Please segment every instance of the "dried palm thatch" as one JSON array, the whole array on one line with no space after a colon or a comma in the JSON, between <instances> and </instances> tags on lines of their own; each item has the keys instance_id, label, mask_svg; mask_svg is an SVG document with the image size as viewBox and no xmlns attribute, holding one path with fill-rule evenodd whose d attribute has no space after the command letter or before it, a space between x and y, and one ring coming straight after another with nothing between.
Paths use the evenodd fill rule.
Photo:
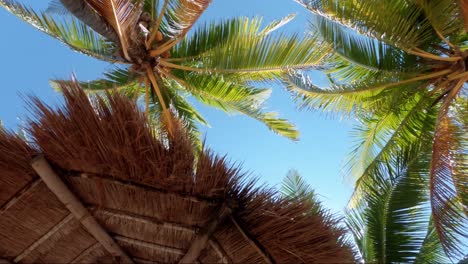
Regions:
<instances>
[{"instance_id":1,"label":"dried palm thatch","mask_svg":"<svg viewBox=\"0 0 468 264\"><path fill-rule=\"evenodd\" d=\"M353 262L352 252L342 240L343 230L336 228L336 220L325 214L312 214L310 203L283 199L272 190L258 187L235 167L229 167L224 159L204 150L196 160L190 143L182 129L176 129L174 137L158 140L150 128L144 115L134 103L117 94L100 97L91 102L77 85L71 88L63 87L66 105L56 111L34 98L31 105L36 119L30 121L29 132L33 142L27 143L18 136L0 130L0 260L9 263L82 263L109 262L162 263L299 263ZM71 202L52 185L62 183ZM82 215L78 217L72 203L80 204ZM105 239L95 233L96 228L104 232ZM48 168L48 173L37 166L38 162ZM49 180L55 175L58 181L51 185ZM33 158L40 154L45 158Z\"/></svg>"}]
</instances>

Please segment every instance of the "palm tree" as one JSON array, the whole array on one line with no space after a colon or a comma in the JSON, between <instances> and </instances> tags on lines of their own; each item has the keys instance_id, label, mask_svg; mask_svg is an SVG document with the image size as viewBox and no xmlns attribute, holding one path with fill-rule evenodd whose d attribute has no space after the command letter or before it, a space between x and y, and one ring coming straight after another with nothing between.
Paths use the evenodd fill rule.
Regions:
<instances>
[{"instance_id":1,"label":"palm tree","mask_svg":"<svg viewBox=\"0 0 468 264\"><path fill-rule=\"evenodd\" d=\"M59 19L51 12L37 12L13 0L0 0L0 4L12 13L39 29L61 41L75 50L116 65L112 71L105 73L103 79L80 83L89 93L108 89L121 92L135 99L144 95L147 112L154 118L168 120L171 111L188 125L193 133L197 133L196 123L208 124L186 99L191 96L205 104L232 113L241 113L265 123L271 130L296 141L299 132L287 120L278 118L276 112L262 112L263 103L270 93L270 89L259 89L254 87L252 82L274 80L282 76L289 69L297 69L316 65L321 58L320 48L315 51L309 50L316 42L312 39L301 41L299 35L269 34L292 19L294 14L261 28L261 18L243 18L225 19L220 22L205 23L190 34L191 28L210 4L211 0L165 0L161 3L157 0L63 0L52 2L49 11L58 11L71 14L71 18ZM166 122L170 131L172 122Z\"/></svg>"},{"instance_id":2,"label":"palm tree","mask_svg":"<svg viewBox=\"0 0 468 264\"><path fill-rule=\"evenodd\" d=\"M324 68L330 81L330 88L325 89L316 85L302 72L292 72L285 82L303 106L322 110L355 115L359 121L355 134L357 143L349 163L350 173L357 176L356 186L351 205L355 206L366 199L379 182L384 182L397 173L399 159L405 156L407 163L416 162L427 166L421 177L428 179L427 185L421 186L420 191L429 190L432 216L435 230L446 252L453 257L463 255L463 237L468 237L467 217L468 213L468 129L468 102L466 84L468 77L468 37L466 33L467 9L466 1L440 0L436 1L424 0L370 0L366 1L344 0L297 0L315 14L312 35L335 52L324 59Z\"/></svg>"}]
</instances>

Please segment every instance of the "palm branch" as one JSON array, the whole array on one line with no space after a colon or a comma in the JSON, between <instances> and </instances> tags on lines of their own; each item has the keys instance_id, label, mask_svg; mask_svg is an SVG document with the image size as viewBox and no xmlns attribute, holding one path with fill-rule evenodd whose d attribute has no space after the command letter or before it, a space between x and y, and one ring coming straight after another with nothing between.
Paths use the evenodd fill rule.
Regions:
<instances>
[{"instance_id":1,"label":"palm branch","mask_svg":"<svg viewBox=\"0 0 468 264\"><path fill-rule=\"evenodd\" d=\"M387 175L387 179L369 186L370 191L361 205L347 210L347 226L351 231L363 260L370 263L437 263L448 262L444 252L430 216L430 207L428 203L428 193L424 189L428 183L428 178L423 176L428 174L427 159L416 159L407 165L402 158L397 161L398 166ZM430 152L421 152L421 155L430 155ZM405 157L409 153L402 153L399 157Z\"/></svg>"}]
</instances>

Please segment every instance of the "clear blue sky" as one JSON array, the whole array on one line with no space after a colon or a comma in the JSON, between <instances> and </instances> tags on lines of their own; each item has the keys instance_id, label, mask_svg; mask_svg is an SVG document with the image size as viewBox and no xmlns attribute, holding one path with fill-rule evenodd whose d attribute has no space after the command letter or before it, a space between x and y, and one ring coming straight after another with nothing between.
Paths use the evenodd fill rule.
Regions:
<instances>
[{"instance_id":1,"label":"clear blue sky","mask_svg":"<svg viewBox=\"0 0 468 264\"><path fill-rule=\"evenodd\" d=\"M260 123L240 115L229 116L222 112L197 105L203 114L211 124L211 128L203 129L209 147L222 155L227 154L233 162L242 163L243 168L270 185L278 185L289 169L297 169L316 190L327 207L338 213L345 206L352 189L352 181L343 176L342 169L345 159L353 144L350 136L351 122L327 118L324 114L297 110L288 93L279 86L272 84L273 94L267 104L269 110L276 110L297 125L301 132L300 142L292 142L273 133ZM96 78L111 66L72 51L57 41L40 32L1 9L0 14L0 33L4 36L0 44L2 59L0 63L2 82L0 101L0 118L8 128L15 128L26 114L25 103L20 95L34 94L46 102L53 105L60 103L60 95L54 92L48 84L48 79L55 77L68 78L74 71L80 80L88 80ZM201 19L208 20L237 16L263 16L265 23L285 16L291 13L298 13L296 19L280 30L304 34L307 29L309 15L303 8L291 0L213 0L213 4ZM36 8L45 8L48 1L22 0Z\"/></svg>"}]
</instances>

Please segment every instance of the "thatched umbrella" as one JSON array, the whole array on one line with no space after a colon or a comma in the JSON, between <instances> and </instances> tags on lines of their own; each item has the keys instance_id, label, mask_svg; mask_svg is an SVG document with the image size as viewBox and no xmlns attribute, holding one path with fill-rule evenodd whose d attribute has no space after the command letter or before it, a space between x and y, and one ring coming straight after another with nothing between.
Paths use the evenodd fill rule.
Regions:
<instances>
[{"instance_id":1,"label":"thatched umbrella","mask_svg":"<svg viewBox=\"0 0 468 264\"><path fill-rule=\"evenodd\" d=\"M64 89L65 103L63 108L55 110L34 99L31 105L35 118L29 122L28 127L32 142L27 142L15 134L0 131L0 262L15 263L79 263L102 262L168 263L299 263L353 262L352 252L343 241L343 230L336 227L336 221L325 214L311 213L311 204L300 200L293 201L282 198L273 190L259 187L236 168L227 166L225 159L204 151L195 159L189 140L179 128L174 137L158 140L149 126L145 117L134 103L117 94L99 98L92 102L77 86Z\"/></svg>"}]
</instances>

